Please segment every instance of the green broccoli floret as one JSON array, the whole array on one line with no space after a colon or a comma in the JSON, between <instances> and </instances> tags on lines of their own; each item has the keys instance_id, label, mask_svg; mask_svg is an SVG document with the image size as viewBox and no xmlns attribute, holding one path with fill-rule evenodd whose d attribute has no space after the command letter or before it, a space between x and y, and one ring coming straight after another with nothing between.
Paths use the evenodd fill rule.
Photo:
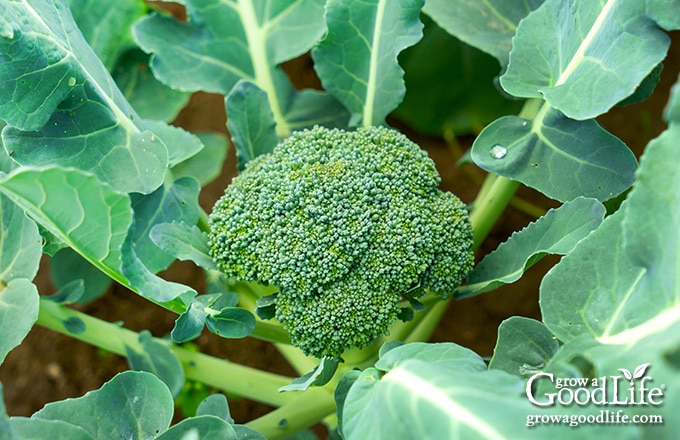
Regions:
<instances>
[{"instance_id":1,"label":"green broccoli floret","mask_svg":"<svg viewBox=\"0 0 680 440\"><path fill-rule=\"evenodd\" d=\"M250 161L243 172L229 185L210 216L210 251L219 269L229 276L276 286L280 290L276 300L276 317L290 333L291 341L309 355L319 357L338 357L346 348L367 346L375 337L385 333L398 316L405 295L412 299L422 296L425 288L445 296L453 291L473 267L472 232L465 206L456 196L438 189L440 178L431 159L418 146L396 131L380 127L360 128L354 132L316 127L294 133L271 152Z\"/></svg>"}]
</instances>

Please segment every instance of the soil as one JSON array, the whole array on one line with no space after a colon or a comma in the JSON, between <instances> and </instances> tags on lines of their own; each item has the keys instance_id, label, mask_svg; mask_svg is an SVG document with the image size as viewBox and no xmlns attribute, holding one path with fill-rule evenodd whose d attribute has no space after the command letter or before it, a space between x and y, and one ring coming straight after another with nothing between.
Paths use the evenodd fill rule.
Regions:
<instances>
[{"instance_id":1,"label":"soil","mask_svg":"<svg viewBox=\"0 0 680 440\"><path fill-rule=\"evenodd\" d=\"M116 374L128 368L125 359L35 325L21 346L10 352L0 369L7 411L10 416L29 416L48 402L79 396L102 385ZM549 257L539 262L519 281L489 294L452 303L432 339L436 341L452 341L470 348L483 356L491 356L495 344L497 327L507 317L518 315L540 319L538 300L539 283L545 273L559 258ZM677 32L661 81L653 95L643 103L615 109L600 120L603 126L621 138L639 155L648 141L664 129L661 114L666 103L670 86L677 80L680 61L680 43ZM177 315L151 304L120 286L114 286L101 298L77 309L108 321L122 321L125 327L137 331L146 329L156 336L166 336L172 328ZM293 371L271 345L254 339L226 340L205 332L195 343L202 352L258 368L283 374L294 375ZM398 121L391 121L427 150L438 166L443 179L442 188L456 193L465 202L472 202L479 189L480 171L468 172L472 167L456 168L453 153L440 139L424 138L400 125ZM223 97L198 92L174 123L193 131L209 130L226 133ZM532 217L510 206L479 251L478 256L488 253L512 233L532 221ZM223 175L203 190L199 201L208 211L235 173L233 148L230 149ZM161 276L193 286L200 292L203 286L201 274L191 263L175 263ZM235 421L243 423L268 412L270 407L230 396L230 405ZM286 66L296 85L319 85L309 69L309 60L304 57ZM536 205L547 209L555 204L531 189L522 188L518 195ZM45 260L36 281L41 293L47 295L56 291L46 276L49 262ZM462 139L463 145L469 145L471 139Z\"/></svg>"}]
</instances>

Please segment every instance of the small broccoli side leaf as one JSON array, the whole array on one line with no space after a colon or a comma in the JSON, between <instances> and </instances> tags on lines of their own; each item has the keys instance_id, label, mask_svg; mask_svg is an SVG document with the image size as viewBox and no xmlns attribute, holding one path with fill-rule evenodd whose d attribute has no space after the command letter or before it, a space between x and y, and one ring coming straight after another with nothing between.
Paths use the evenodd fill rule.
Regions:
<instances>
[{"instance_id":1,"label":"small broccoli side leaf","mask_svg":"<svg viewBox=\"0 0 680 440\"><path fill-rule=\"evenodd\" d=\"M126 346L125 349L127 359L131 369L139 371L148 371L163 381L175 398L180 393L185 382L185 377L183 368L181 363L177 357L171 350L168 344L165 344L153 338L151 334L145 330L140 333L138 341L139 345L135 347Z\"/></svg>"},{"instance_id":2,"label":"small broccoli side leaf","mask_svg":"<svg viewBox=\"0 0 680 440\"><path fill-rule=\"evenodd\" d=\"M294 380L288 385L279 388L279 392L286 391L303 391L312 386L323 386L331 380L336 371L340 361L338 359L328 358L323 358L320 362L319 366L312 371Z\"/></svg>"},{"instance_id":3,"label":"small broccoli side leaf","mask_svg":"<svg viewBox=\"0 0 680 440\"><path fill-rule=\"evenodd\" d=\"M247 162L262 154L270 153L279 141L276 132L276 123L267 98L267 94L253 83L241 80L237 84L225 99L228 118L227 125L236 149L239 171L243 170Z\"/></svg>"},{"instance_id":4,"label":"small broccoli side leaf","mask_svg":"<svg viewBox=\"0 0 680 440\"><path fill-rule=\"evenodd\" d=\"M529 318L514 316L502 322L498 329L498 337L493 356L489 364L489 369L499 369L520 377L530 376L544 368L557 351L559 347L559 343L543 323Z\"/></svg>"},{"instance_id":5,"label":"small broccoli side leaf","mask_svg":"<svg viewBox=\"0 0 680 440\"><path fill-rule=\"evenodd\" d=\"M256 302L256 309L255 311L259 318L264 320L271 319L275 317L276 309L276 297L278 296L278 292L273 294L268 295L258 298Z\"/></svg>"},{"instance_id":6,"label":"small broccoli side leaf","mask_svg":"<svg viewBox=\"0 0 680 440\"><path fill-rule=\"evenodd\" d=\"M493 290L503 285L515 282L534 264L546 254L566 255L582 239L599 226L604 217L605 211L604 206L595 199L578 198L555 209L551 209L547 214L520 231L513 233L511 237L494 251L486 256L468 276L466 285L462 286L456 294L457 298L469 297Z\"/></svg>"},{"instance_id":7,"label":"small broccoli side leaf","mask_svg":"<svg viewBox=\"0 0 680 440\"><path fill-rule=\"evenodd\" d=\"M169 254L183 261L190 260L200 267L207 270L215 270L215 265L209 254L207 234L203 232L195 225L191 226L184 222L173 222L169 223L159 223L152 227L149 236L152 241L160 248Z\"/></svg>"}]
</instances>

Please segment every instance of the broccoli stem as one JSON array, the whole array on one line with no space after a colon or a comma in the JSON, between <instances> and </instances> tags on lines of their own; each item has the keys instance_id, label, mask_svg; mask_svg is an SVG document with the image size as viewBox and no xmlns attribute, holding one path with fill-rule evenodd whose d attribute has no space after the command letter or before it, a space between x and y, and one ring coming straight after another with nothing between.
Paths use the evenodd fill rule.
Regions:
<instances>
[{"instance_id":1,"label":"broccoli stem","mask_svg":"<svg viewBox=\"0 0 680 440\"><path fill-rule=\"evenodd\" d=\"M169 346L184 366L186 377L237 395L270 405L277 406L285 405L296 397L293 393L279 393L278 388L290 383L292 378L263 371L175 346ZM63 306L46 299L41 299L38 319L37 323L42 326L122 356L126 355L126 346L141 351L138 333ZM77 319L85 326L81 333L72 333L64 326L65 322L76 322ZM157 341L168 344L163 339Z\"/></svg>"},{"instance_id":2,"label":"broccoli stem","mask_svg":"<svg viewBox=\"0 0 680 440\"><path fill-rule=\"evenodd\" d=\"M269 440L275 440L284 439L299 431L315 424L333 413L337 409L332 388L326 387L308 389L303 394L292 394L295 398L283 406L247 423L246 426L257 431Z\"/></svg>"}]
</instances>

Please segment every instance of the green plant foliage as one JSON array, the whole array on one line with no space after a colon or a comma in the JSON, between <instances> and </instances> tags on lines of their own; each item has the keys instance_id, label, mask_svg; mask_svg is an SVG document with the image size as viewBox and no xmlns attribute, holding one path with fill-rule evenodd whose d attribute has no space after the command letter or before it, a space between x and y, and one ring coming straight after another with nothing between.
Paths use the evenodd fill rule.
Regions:
<instances>
[{"instance_id":1,"label":"green plant foliage","mask_svg":"<svg viewBox=\"0 0 680 440\"><path fill-rule=\"evenodd\" d=\"M129 198L99 181L94 175L72 169L68 170L59 167L41 168L31 168L25 167L16 169L12 174L0 177L0 191L24 210L43 227L64 242L101 270L114 278L121 278L117 273L120 267L120 249L125 238L132 219Z\"/></svg>"},{"instance_id":2,"label":"green plant foliage","mask_svg":"<svg viewBox=\"0 0 680 440\"><path fill-rule=\"evenodd\" d=\"M658 2L641 2L634 0L612 0L604 2L593 2L549 0L518 25L508 67L500 81L504 89L515 96L543 98L552 106L571 118L581 120L590 119L604 113L617 103L633 93L646 76L664 59L670 43L668 36L660 29L655 21L668 15L669 10L664 12L648 6ZM666 30L680 29L680 20L665 25ZM669 6L676 14L680 12L680 5ZM566 20L559 19L566 16L572 19ZM537 44L525 44L530 41Z\"/></svg>"},{"instance_id":3,"label":"green plant foliage","mask_svg":"<svg viewBox=\"0 0 680 440\"><path fill-rule=\"evenodd\" d=\"M391 115L422 133L437 135L447 132L452 132L457 135L477 133L487 124L501 115L518 112L521 107L521 101L506 99L494 83L498 72L498 64L492 57L475 48L460 42L430 20L426 20L423 39L416 45L404 50L398 58L405 72L404 78L406 90L403 102ZM459 2L448 2L452 5Z\"/></svg>"},{"instance_id":4,"label":"green plant foliage","mask_svg":"<svg viewBox=\"0 0 680 440\"><path fill-rule=\"evenodd\" d=\"M186 223L180 222L181 223L174 222L170 223L160 223L155 225L151 230L149 236L152 241L159 247L175 258L183 261L188 260L192 261L201 267L207 270L215 269L215 264L209 254L208 241L208 235L195 226L190 226Z\"/></svg>"},{"instance_id":5,"label":"green plant foliage","mask_svg":"<svg viewBox=\"0 0 680 440\"><path fill-rule=\"evenodd\" d=\"M170 392L162 382L150 373L128 371L118 375L97 390L88 393L81 397L49 404L33 415L31 419L58 420L83 428L94 438L155 438L157 434L166 430L170 424L173 412L172 398ZM112 407L117 409L112 412Z\"/></svg>"},{"instance_id":6,"label":"green plant foliage","mask_svg":"<svg viewBox=\"0 0 680 440\"><path fill-rule=\"evenodd\" d=\"M238 170L242 172L247 162L262 154L270 153L279 141L276 132L276 122L269 106L266 93L250 82L240 80L226 98L226 107L229 117L227 124L235 146L238 159Z\"/></svg>"},{"instance_id":7,"label":"green plant foliage","mask_svg":"<svg viewBox=\"0 0 680 440\"><path fill-rule=\"evenodd\" d=\"M193 91L202 90L227 95L239 80L248 80L266 93L280 135L290 134L291 124L312 126L318 116L314 111L320 105L337 110L337 114L344 113L329 95L308 91L296 93L278 65L308 51L323 33L323 2L319 0L306 0L291 3L286 0L273 1L265 9L264 4L250 0L241 2L229 1L217 3L211 8L198 1L186 0L188 21L183 24L166 15L153 14L137 23L134 30L135 39L142 49L153 54L151 66L160 80L179 90Z\"/></svg>"},{"instance_id":8,"label":"green plant foliage","mask_svg":"<svg viewBox=\"0 0 680 440\"><path fill-rule=\"evenodd\" d=\"M190 99L191 93L183 92L169 88L155 78L149 67L149 56L139 49L134 48L125 52L111 71L114 80L128 101L141 117L145 119L160 120L169 122L173 120L186 105ZM116 9L116 6L108 6L112 9Z\"/></svg>"},{"instance_id":9,"label":"green plant foliage","mask_svg":"<svg viewBox=\"0 0 680 440\"><path fill-rule=\"evenodd\" d=\"M168 388L175 398L183 388L185 381L184 371L180 362L174 353L170 350L169 346L154 339L148 331L142 331L139 337L139 351L129 346L126 347L126 356L131 369L139 371L146 371L152 373L161 380Z\"/></svg>"},{"instance_id":10,"label":"green plant foliage","mask_svg":"<svg viewBox=\"0 0 680 440\"><path fill-rule=\"evenodd\" d=\"M101 62L79 33L64 0L58 1L59 7L44 0L30 2L8 2L0 24L0 49L6 60L0 67L0 80L4 85L0 90L0 117L8 123L2 134L5 148L13 150L13 159L24 165L58 164L92 171L119 190L147 193L155 189L162 181L168 158L167 148L145 125L119 91ZM33 57L25 57L24 51L35 51Z\"/></svg>"},{"instance_id":11,"label":"green plant foliage","mask_svg":"<svg viewBox=\"0 0 680 440\"><path fill-rule=\"evenodd\" d=\"M677 189L680 184L675 162L667 160L680 134L677 123L672 123L670 128L650 144L643 158L637 183L621 209L607 219L603 225L569 255L545 278L542 287L544 317L550 328L561 340L568 340L583 334L589 334L601 341L608 340L628 343L665 328L677 320L680 294L675 268L680 260L679 248L680 238L677 227L680 216ZM568 296L553 294L567 278L571 278L570 285L574 292ZM596 306L606 299L617 305L615 309ZM648 215L651 209L655 214L652 219Z\"/></svg>"},{"instance_id":12,"label":"green plant foliage","mask_svg":"<svg viewBox=\"0 0 680 440\"><path fill-rule=\"evenodd\" d=\"M22 210L14 204L5 195L0 195L0 285L8 283L15 279L22 278L32 280L38 271L41 253L41 240L37 227L34 222L27 218Z\"/></svg>"},{"instance_id":13,"label":"green plant foliage","mask_svg":"<svg viewBox=\"0 0 680 440\"><path fill-rule=\"evenodd\" d=\"M196 179L187 176L179 178L173 182L166 182L152 194L146 196L132 195L131 202L134 213L134 226L132 235L129 237L132 241L137 256L151 272L155 273L168 267L177 257L166 252L157 246L150 235L151 230L157 225L169 222L183 222L187 224L195 224L198 220L199 214L198 195L201 187Z\"/></svg>"},{"instance_id":14,"label":"green plant foliage","mask_svg":"<svg viewBox=\"0 0 680 440\"><path fill-rule=\"evenodd\" d=\"M80 281L82 284L83 293L76 301L80 303L87 303L103 295L112 283L112 279L107 276L84 258L70 248L67 247L54 254L50 260L50 271L52 280L57 288L62 289L74 282Z\"/></svg>"},{"instance_id":15,"label":"green plant foliage","mask_svg":"<svg viewBox=\"0 0 680 440\"><path fill-rule=\"evenodd\" d=\"M182 161L171 168L173 175L177 178L191 176L197 179L202 186L212 181L219 176L225 161L227 150L227 140L225 136L218 133L204 132L195 134L200 140L204 147L195 154Z\"/></svg>"},{"instance_id":16,"label":"green plant foliage","mask_svg":"<svg viewBox=\"0 0 680 440\"><path fill-rule=\"evenodd\" d=\"M35 285L25 278L12 279L7 285L0 285L0 332L3 336L0 339L0 364L3 362L7 354L14 348L20 344L36 321L38 316L38 291Z\"/></svg>"},{"instance_id":17,"label":"green plant foliage","mask_svg":"<svg viewBox=\"0 0 680 440\"><path fill-rule=\"evenodd\" d=\"M458 289L456 297L462 298L486 292L518 280L524 272L546 254L555 254L564 255L570 252L578 242L599 226L604 217L605 210L602 204L593 199L578 198L554 210L550 210L547 214L520 231L515 232L510 238L482 260L468 276L466 285Z\"/></svg>"},{"instance_id":18,"label":"green plant foliage","mask_svg":"<svg viewBox=\"0 0 680 440\"><path fill-rule=\"evenodd\" d=\"M348 394L343 407L343 435L349 439L366 437L380 439L404 436L410 438L434 438L443 436L449 438L504 438L509 433L514 431L514 424L531 410L529 403L518 399L523 387L522 381L501 371L459 371L453 376L450 368L414 359L406 360L383 374L373 368L366 369L356 380ZM409 413L409 417L401 416Z\"/></svg>"},{"instance_id":19,"label":"green plant foliage","mask_svg":"<svg viewBox=\"0 0 680 440\"><path fill-rule=\"evenodd\" d=\"M567 118L558 111L545 106L533 120L512 116L501 117L486 127L475 140L472 150L472 160L484 169L523 183L554 199L565 202L580 196L595 198L602 201L610 199L624 191L633 183L637 162L634 155L623 142L606 131L595 120L577 121Z\"/></svg>"},{"instance_id":20,"label":"green plant foliage","mask_svg":"<svg viewBox=\"0 0 680 440\"><path fill-rule=\"evenodd\" d=\"M498 330L498 338L492 359L489 364L489 368L502 370L512 374L527 377L543 369L551 358L556 354L559 348L559 344L556 339L543 323L532 319L516 316L502 322Z\"/></svg>"},{"instance_id":21,"label":"green plant foliage","mask_svg":"<svg viewBox=\"0 0 680 440\"><path fill-rule=\"evenodd\" d=\"M135 47L130 31L134 23L146 13L146 4L140 0L124 0L115 2L103 0L69 0L70 9L81 33L109 71L113 71L124 53Z\"/></svg>"},{"instance_id":22,"label":"green plant foliage","mask_svg":"<svg viewBox=\"0 0 680 440\"><path fill-rule=\"evenodd\" d=\"M423 0L400 0L393 4L385 0L374 0L359 3L346 0L330 0L327 5L325 18L328 26L328 32L312 54L317 72L325 88L342 102L351 112L350 124L367 126L384 124L385 117L398 106L404 95L403 72L397 61L398 54L404 49L418 42L422 36L422 24L418 19Z\"/></svg>"},{"instance_id":23,"label":"green plant foliage","mask_svg":"<svg viewBox=\"0 0 680 440\"><path fill-rule=\"evenodd\" d=\"M511 40L515 33L519 22L533 10L542 4L544 0L491 0L487 1L465 0L458 1L438 0L427 0L424 11L433 18L438 25L461 40L495 57L504 69L508 62L508 57L511 47Z\"/></svg>"}]
</instances>

